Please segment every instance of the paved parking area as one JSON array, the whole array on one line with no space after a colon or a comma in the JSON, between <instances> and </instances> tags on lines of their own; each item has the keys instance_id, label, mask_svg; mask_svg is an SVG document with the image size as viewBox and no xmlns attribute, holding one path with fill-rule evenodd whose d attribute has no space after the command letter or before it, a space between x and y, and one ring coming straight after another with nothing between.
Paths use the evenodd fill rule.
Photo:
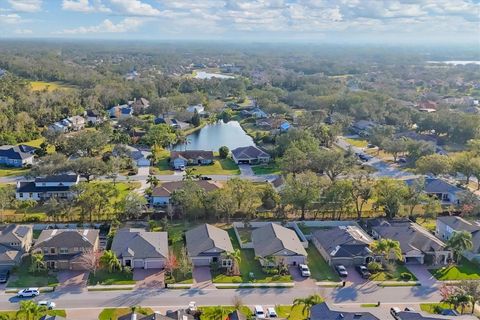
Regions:
<instances>
[{"instance_id":1,"label":"paved parking area","mask_svg":"<svg viewBox=\"0 0 480 320\"><path fill-rule=\"evenodd\" d=\"M58 272L57 278L59 282L59 285L56 290L57 291L59 290L73 292L81 292L86 291L87 284L89 272L83 271L63 270Z\"/></svg>"},{"instance_id":2,"label":"paved parking area","mask_svg":"<svg viewBox=\"0 0 480 320\"><path fill-rule=\"evenodd\" d=\"M163 288L165 283L165 271L158 269L133 269L133 280L137 281L136 288L140 288L144 289L149 288Z\"/></svg>"},{"instance_id":3,"label":"paved parking area","mask_svg":"<svg viewBox=\"0 0 480 320\"><path fill-rule=\"evenodd\" d=\"M210 267L194 267L193 270L193 279L194 283L193 287L196 288L203 288L201 289L209 288L213 288L214 286L212 282L212 278L211 274Z\"/></svg>"},{"instance_id":4,"label":"paved parking area","mask_svg":"<svg viewBox=\"0 0 480 320\"><path fill-rule=\"evenodd\" d=\"M363 284L369 282L369 280L367 279L362 278L358 271L354 268L356 267L347 267L348 275L349 276L341 280L345 280L354 284Z\"/></svg>"},{"instance_id":5,"label":"paved parking area","mask_svg":"<svg viewBox=\"0 0 480 320\"><path fill-rule=\"evenodd\" d=\"M434 286L437 282L436 278L430 273L425 265L417 265L405 264L406 268L413 274L415 275L415 276L422 286Z\"/></svg>"},{"instance_id":6,"label":"paved parking area","mask_svg":"<svg viewBox=\"0 0 480 320\"><path fill-rule=\"evenodd\" d=\"M299 269L298 266L289 266L289 271L295 284L295 287L310 288L314 288L316 287L316 283L315 279L308 277L302 277Z\"/></svg>"}]
</instances>

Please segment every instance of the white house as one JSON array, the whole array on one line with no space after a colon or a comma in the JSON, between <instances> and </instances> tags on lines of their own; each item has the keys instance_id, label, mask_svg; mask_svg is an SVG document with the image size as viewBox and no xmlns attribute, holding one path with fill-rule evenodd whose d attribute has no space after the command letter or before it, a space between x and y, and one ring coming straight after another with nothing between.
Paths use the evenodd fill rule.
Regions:
<instances>
[{"instance_id":1,"label":"white house","mask_svg":"<svg viewBox=\"0 0 480 320\"><path fill-rule=\"evenodd\" d=\"M69 199L73 198L73 194L71 190L71 187L79 183L79 176L70 174L63 174L59 175L55 175L43 177L38 177L33 181L18 181L16 189L16 199L21 201L26 200L31 200L42 201L53 197L61 199Z\"/></svg>"},{"instance_id":2,"label":"white house","mask_svg":"<svg viewBox=\"0 0 480 320\"><path fill-rule=\"evenodd\" d=\"M187 107L187 112L192 113L196 112L195 111L199 114L204 114L205 112L205 107L201 104L197 104L199 105L194 105Z\"/></svg>"}]
</instances>

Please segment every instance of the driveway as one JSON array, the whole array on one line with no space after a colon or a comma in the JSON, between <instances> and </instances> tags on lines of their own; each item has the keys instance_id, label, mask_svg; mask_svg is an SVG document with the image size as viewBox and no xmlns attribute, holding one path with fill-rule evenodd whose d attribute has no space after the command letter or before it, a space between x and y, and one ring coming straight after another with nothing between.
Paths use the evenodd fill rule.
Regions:
<instances>
[{"instance_id":1,"label":"driveway","mask_svg":"<svg viewBox=\"0 0 480 320\"><path fill-rule=\"evenodd\" d=\"M159 289L164 288L165 280L165 271L158 269L133 269L133 278L136 282L136 288L139 289L155 288Z\"/></svg>"},{"instance_id":2,"label":"driveway","mask_svg":"<svg viewBox=\"0 0 480 320\"><path fill-rule=\"evenodd\" d=\"M250 165L240 164L239 167L241 174L242 177L250 177L255 176L255 175Z\"/></svg>"},{"instance_id":3,"label":"driveway","mask_svg":"<svg viewBox=\"0 0 480 320\"><path fill-rule=\"evenodd\" d=\"M437 279L430 273L425 265L415 265L405 264L406 268L413 274L414 274L418 281L420 282L421 286L424 286L431 287L437 284Z\"/></svg>"},{"instance_id":4,"label":"driveway","mask_svg":"<svg viewBox=\"0 0 480 320\"><path fill-rule=\"evenodd\" d=\"M289 271L295 284L295 287L310 288L316 288L316 283L315 279L308 277L302 277L299 269L298 266L289 266Z\"/></svg>"},{"instance_id":5,"label":"driveway","mask_svg":"<svg viewBox=\"0 0 480 320\"><path fill-rule=\"evenodd\" d=\"M364 284L368 282L370 281L367 279L362 278L358 271L354 268L356 267L347 267L348 276L341 280L345 280L354 284Z\"/></svg>"},{"instance_id":6,"label":"driveway","mask_svg":"<svg viewBox=\"0 0 480 320\"><path fill-rule=\"evenodd\" d=\"M193 280L194 284L192 288L202 289L209 288L214 288L214 286L212 282L212 278L211 274L210 267L194 267L193 270Z\"/></svg>"},{"instance_id":7,"label":"driveway","mask_svg":"<svg viewBox=\"0 0 480 320\"><path fill-rule=\"evenodd\" d=\"M56 291L63 290L61 291L76 292L82 292L86 291L87 284L89 272L83 271L63 270L65 271L58 271L57 278L59 282L59 286L56 289Z\"/></svg>"}]
</instances>

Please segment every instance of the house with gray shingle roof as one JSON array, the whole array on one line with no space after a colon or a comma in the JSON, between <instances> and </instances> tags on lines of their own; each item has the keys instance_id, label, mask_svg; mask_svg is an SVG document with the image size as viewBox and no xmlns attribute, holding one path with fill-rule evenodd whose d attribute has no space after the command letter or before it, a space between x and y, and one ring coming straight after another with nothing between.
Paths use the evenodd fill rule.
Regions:
<instances>
[{"instance_id":1,"label":"house with gray shingle roof","mask_svg":"<svg viewBox=\"0 0 480 320\"><path fill-rule=\"evenodd\" d=\"M441 179L435 178L425 178L424 193L430 196L435 197L442 202L442 204L448 205L451 204L459 204L459 196L464 190ZM417 180L413 179L409 179L404 182L408 185L411 185Z\"/></svg>"},{"instance_id":2,"label":"house with gray shingle roof","mask_svg":"<svg viewBox=\"0 0 480 320\"><path fill-rule=\"evenodd\" d=\"M7 145L5 146L0 146L0 164L2 165L16 167L21 167L33 164L34 156L33 152L24 152L25 149L19 146L13 146Z\"/></svg>"},{"instance_id":3,"label":"house with gray shingle roof","mask_svg":"<svg viewBox=\"0 0 480 320\"><path fill-rule=\"evenodd\" d=\"M33 233L32 226L11 224L3 226L0 230L0 268L6 267L8 268L19 264L23 256L30 250L33 239Z\"/></svg>"},{"instance_id":4,"label":"house with gray shingle roof","mask_svg":"<svg viewBox=\"0 0 480 320\"><path fill-rule=\"evenodd\" d=\"M262 265L277 265L281 263L288 265L294 265L306 263L307 253L295 231L275 223L270 223L262 227L253 230L251 235L255 256L259 258Z\"/></svg>"},{"instance_id":5,"label":"house with gray shingle roof","mask_svg":"<svg viewBox=\"0 0 480 320\"><path fill-rule=\"evenodd\" d=\"M236 164L253 164L268 163L270 160L270 155L261 149L255 146L248 146L246 147L241 147L231 150L232 158Z\"/></svg>"},{"instance_id":6,"label":"house with gray shingle roof","mask_svg":"<svg viewBox=\"0 0 480 320\"><path fill-rule=\"evenodd\" d=\"M116 254L123 266L127 266L134 269L160 269L164 268L165 262L168 256L168 237L167 232L148 232L143 229L135 228L129 228L118 230L113 239L111 249Z\"/></svg>"},{"instance_id":7,"label":"house with gray shingle roof","mask_svg":"<svg viewBox=\"0 0 480 320\"><path fill-rule=\"evenodd\" d=\"M452 256L451 251L447 249L446 244L421 226L408 220L390 220L371 228L374 239L390 239L398 241L400 245L404 262L408 264L425 264L440 265L447 264Z\"/></svg>"},{"instance_id":8,"label":"house with gray shingle roof","mask_svg":"<svg viewBox=\"0 0 480 320\"><path fill-rule=\"evenodd\" d=\"M480 261L480 221L468 221L461 217L455 216L442 216L437 218L436 227L436 236L444 241L448 241L452 235L456 232L461 231L466 231L471 233L473 246L472 250L465 251L463 254L467 259L472 260L476 260Z\"/></svg>"},{"instance_id":9,"label":"house with gray shingle roof","mask_svg":"<svg viewBox=\"0 0 480 320\"><path fill-rule=\"evenodd\" d=\"M373 252L368 248L373 241L363 230L355 226L339 226L337 227L330 228L323 230L318 230L312 233L312 242L328 264L333 266L338 265L350 266L367 264L374 259Z\"/></svg>"},{"instance_id":10,"label":"house with gray shingle roof","mask_svg":"<svg viewBox=\"0 0 480 320\"><path fill-rule=\"evenodd\" d=\"M99 230L91 229L50 229L42 231L33 248L33 253L43 253L45 263L49 269L72 270L83 270L84 266L80 259L84 252L99 250Z\"/></svg>"},{"instance_id":11,"label":"house with gray shingle roof","mask_svg":"<svg viewBox=\"0 0 480 320\"><path fill-rule=\"evenodd\" d=\"M322 303L312 306L310 319L313 320L378 320L380 319L368 312L358 312L347 310L343 310L338 307L334 308L337 310L333 310L326 302L322 302Z\"/></svg>"},{"instance_id":12,"label":"house with gray shingle roof","mask_svg":"<svg viewBox=\"0 0 480 320\"><path fill-rule=\"evenodd\" d=\"M185 236L188 255L194 266L208 266L213 262L217 262L223 264L223 260L227 261L229 259L224 259L225 254L234 251L228 232L217 227L207 224L203 224L186 232Z\"/></svg>"}]
</instances>

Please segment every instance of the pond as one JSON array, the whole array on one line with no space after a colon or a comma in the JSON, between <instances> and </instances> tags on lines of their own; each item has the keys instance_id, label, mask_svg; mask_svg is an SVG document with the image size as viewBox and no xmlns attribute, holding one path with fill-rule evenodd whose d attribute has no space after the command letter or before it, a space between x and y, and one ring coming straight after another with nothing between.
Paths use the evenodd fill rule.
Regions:
<instances>
[{"instance_id":1,"label":"pond","mask_svg":"<svg viewBox=\"0 0 480 320\"><path fill-rule=\"evenodd\" d=\"M253 139L249 136L246 133L237 121L230 121L226 123L222 120L212 124L208 124L198 131L187 136L187 143L174 146L173 150L200 150L217 151L222 146L226 146L231 150L240 147L255 145Z\"/></svg>"}]
</instances>

